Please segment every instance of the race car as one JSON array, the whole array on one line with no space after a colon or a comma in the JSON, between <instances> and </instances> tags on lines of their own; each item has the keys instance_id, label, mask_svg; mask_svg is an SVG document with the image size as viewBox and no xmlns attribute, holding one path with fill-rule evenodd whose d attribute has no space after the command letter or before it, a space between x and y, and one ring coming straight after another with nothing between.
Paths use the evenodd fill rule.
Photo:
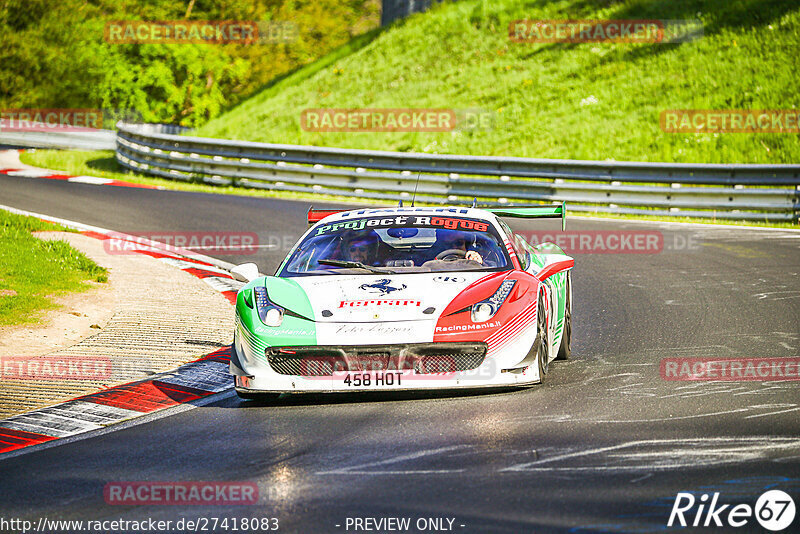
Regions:
<instances>
[{"instance_id":1,"label":"race car","mask_svg":"<svg viewBox=\"0 0 800 534\"><path fill-rule=\"evenodd\" d=\"M346 210L308 210L309 228L288 254L274 276L260 276L256 264L243 264L231 270L234 277L247 283L238 292L235 311L235 329L230 368L238 395L243 398L269 397L291 392L337 392L525 386L542 382L551 361L570 357L572 293L570 273L575 261L553 243L531 245L502 220L507 217L560 217L565 227L566 206L562 205L517 208L407 207Z\"/></svg>"}]
</instances>

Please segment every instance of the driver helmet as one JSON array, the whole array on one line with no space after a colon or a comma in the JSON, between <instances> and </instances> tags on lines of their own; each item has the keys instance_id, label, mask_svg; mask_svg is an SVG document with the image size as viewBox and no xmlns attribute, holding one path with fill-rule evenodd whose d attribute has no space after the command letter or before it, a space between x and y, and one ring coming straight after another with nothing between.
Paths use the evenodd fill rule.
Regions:
<instances>
[{"instance_id":1,"label":"driver helmet","mask_svg":"<svg viewBox=\"0 0 800 534\"><path fill-rule=\"evenodd\" d=\"M474 243L474 239L472 235L468 233L456 230L439 230L440 234L437 236L437 240L441 245L442 250L454 249L466 251L470 249Z\"/></svg>"},{"instance_id":2,"label":"driver helmet","mask_svg":"<svg viewBox=\"0 0 800 534\"><path fill-rule=\"evenodd\" d=\"M343 255L345 260L359 262L370 266L376 259L378 240L377 235L372 231L365 233L356 233L346 236L343 243Z\"/></svg>"}]
</instances>

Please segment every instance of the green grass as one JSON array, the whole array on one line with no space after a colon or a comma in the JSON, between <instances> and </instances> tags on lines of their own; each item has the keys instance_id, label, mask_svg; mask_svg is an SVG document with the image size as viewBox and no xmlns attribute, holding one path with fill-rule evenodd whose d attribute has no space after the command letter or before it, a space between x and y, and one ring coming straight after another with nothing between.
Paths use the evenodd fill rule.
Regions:
<instances>
[{"instance_id":1,"label":"green grass","mask_svg":"<svg viewBox=\"0 0 800 534\"><path fill-rule=\"evenodd\" d=\"M604 0L590 3L583 0L466 0L442 3L425 14L414 15L381 32L364 46L355 46L351 54L323 57L310 72L287 78L198 129L197 135L279 143L422 152L600 160L726 163L790 163L800 161L800 135L767 133L685 134L665 133L659 127L659 113L668 109L800 109L794 65L800 44L800 4L786 0ZM679 44L585 43L529 44L509 41L508 24L517 19L571 19L700 19L705 29L703 38ZM300 113L306 108L399 108L480 108L495 114L493 129L432 133L313 133L300 129Z\"/></svg>"},{"instance_id":2,"label":"green grass","mask_svg":"<svg viewBox=\"0 0 800 534\"><path fill-rule=\"evenodd\" d=\"M40 319L40 311L55 308L50 297L70 292L83 291L93 286L89 282L107 282L107 270L101 267L64 241L45 241L36 238L30 234L35 231L69 231L65 228L30 217L18 215L0 210L0 326L35 323Z\"/></svg>"},{"instance_id":3,"label":"green grass","mask_svg":"<svg viewBox=\"0 0 800 534\"><path fill-rule=\"evenodd\" d=\"M21 156L22 163L58 170L74 175L90 175L148 185L160 186L166 189L217 194L225 194L306 201L310 204L325 202L371 205L396 205L396 202L361 200L348 196L323 195L314 193L275 192L239 187L225 186L169 180L128 172L117 164L112 151L81 151L37 150L24 152ZM796 223L784 222L733 221L721 219L649 216L598 213L582 214L570 212L570 217L588 216L627 220L637 219L643 220L704 223L727 225L792 228L800 228ZM419 201L418 205L427 205Z\"/></svg>"}]
</instances>

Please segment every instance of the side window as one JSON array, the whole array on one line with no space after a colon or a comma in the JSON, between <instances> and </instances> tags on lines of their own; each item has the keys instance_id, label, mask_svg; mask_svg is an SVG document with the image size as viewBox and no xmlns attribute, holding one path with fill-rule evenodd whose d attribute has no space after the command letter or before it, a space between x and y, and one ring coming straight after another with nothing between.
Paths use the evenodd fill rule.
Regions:
<instances>
[{"instance_id":1,"label":"side window","mask_svg":"<svg viewBox=\"0 0 800 534\"><path fill-rule=\"evenodd\" d=\"M514 233L513 232L510 228L504 221L500 220L498 220L499 223L505 235L504 237L508 239L511 242L513 242Z\"/></svg>"},{"instance_id":2,"label":"side window","mask_svg":"<svg viewBox=\"0 0 800 534\"><path fill-rule=\"evenodd\" d=\"M530 264L530 253L524 241L524 239L517 234L514 234L514 239L512 243L519 259L523 270L527 270Z\"/></svg>"},{"instance_id":3,"label":"side window","mask_svg":"<svg viewBox=\"0 0 800 534\"><path fill-rule=\"evenodd\" d=\"M522 269L526 271L530 263L530 257L528 249L525 245L522 238L519 235L515 234L505 222L499 221L500 225L507 236L520 262Z\"/></svg>"}]
</instances>

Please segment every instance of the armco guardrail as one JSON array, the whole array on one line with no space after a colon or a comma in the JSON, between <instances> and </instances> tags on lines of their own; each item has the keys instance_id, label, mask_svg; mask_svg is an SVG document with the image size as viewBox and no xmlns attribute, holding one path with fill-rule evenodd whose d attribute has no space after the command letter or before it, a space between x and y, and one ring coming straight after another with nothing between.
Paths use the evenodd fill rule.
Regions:
<instances>
[{"instance_id":1,"label":"armco guardrail","mask_svg":"<svg viewBox=\"0 0 800 534\"><path fill-rule=\"evenodd\" d=\"M417 186L417 199L424 202L466 204L477 198L482 202L504 205L536 202L567 201L573 211L703 217L750 220L797 220L800 206L800 165L730 165L612 162L401 153L259 143L173 135L162 125L118 124L116 157L120 164L134 171L167 178L274 190L344 195L366 199L410 200Z\"/></svg>"}]
</instances>

